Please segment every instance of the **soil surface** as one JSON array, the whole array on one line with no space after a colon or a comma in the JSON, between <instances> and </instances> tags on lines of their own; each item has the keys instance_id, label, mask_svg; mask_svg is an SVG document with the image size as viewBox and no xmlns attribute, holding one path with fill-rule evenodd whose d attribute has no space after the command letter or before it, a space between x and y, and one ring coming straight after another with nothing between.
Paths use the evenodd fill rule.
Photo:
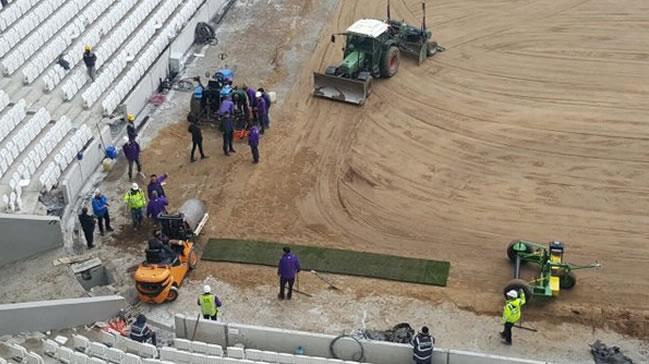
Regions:
<instances>
[{"instance_id":1,"label":"soil surface","mask_svg":"<svg viewBox=\"0 0 649 364\"><path fill-rule=\"evenodd\" d=\"M443 0L430 3L426 19L435 37L447 50L419 65L403 56L399 73L389 80L377 80L366 104L361 107L311 97L312 73L341 60L342 39L331 45L328 34L343 30L359 17L385 18L384 2L371 0L292 1L238 1L217 31L220 44L200 50L184 76L189 77L228 66L236 69L236 81L277 91L279 101L271 109L271 129L261 140L261 164L253 165L247 144L238 141L235 155L224 157L217 129L203 128L208 159L189 164L190 140L185 120L190 94L173 92L159 109L153 109L143 140L145 173L168 173L167 193L172 211L189 198L199 197L209 205L210 219L201 239L209 237L269 240L451 261L449 284L444 288L329 275L343 290L332 291L309 273L301 274L301 289L315 296L287 302L276 301L275 271L270 268L201 262L174 304L147 308L167 322L176 311L196 315L195 298L204 282L210 283L225 303L224 320L332 333L361 327L364 311L368 328L383 329L405 320L416 326L427 322L441 346L570 363L592 363L587 345L598 338L620 347L638 362L649 362L649 248L646 243L647 210L649 206L649 134L646 123L649 100L649 6L642 0L556 0L550 3L528 0ZM538 333L516 330L514 347L502 347L497 337L504 285L513 277L505 252L508 242L517 238L542 242L564 240L567 261L578 264L601 263L600 269L577 271L577 287L548 302L532 302L524 308L524 324L540 329ZM122 210L113 215L119 230L106 240L104 253L131 257L143 248L146 231L133 233ZM392 16L418 25L422 14L419 0L392 1ZM103 188L115 200L128 189L124 165L118 163ZM531 280L535 272L527 267L523 275Z\"/></svg>"},{"instance_id":2,"label":"soil surface","mask_svg":"<svg viewBox=\"0 0 649 364\"><path fill-rule=\"evenodd\" d=\"M501 290L513 275L505 253L506 244L516 237L545 243L554 239L565 241L567 261L580 264L601 262L601 269L578 271L577 287L546 303L531 303L525 313L531 320L570 321L611 328L628 335L648 338L649 256L646 240L648 189L649 134L646 129L649 94L648 7L641 0L620 2L560 0L549 3L530 1L503 1L487 4L472 0L435 2L427 17L436 39L448 49L421 65L403 57L399 73L391 79L375 81L373 92L363 107L312 98L312 71L340 61L342 43L330 44L329 33L342 30L359 17L384 17L383 1L341 1L305 66L286 70L287 47L260 42L257 47L246 47L253 64L237 63L239 80L252 83L256 61L273 64L273 72L257 83L269 89L289 73L298 79L287 93L279 92L280 106L273 106L271 128L261 143L261 163L253 166L247 146L239 144L236 156L223 157L215 132L206 137L208 160L188 165L188 138L183 121L161 131L143 158L149 170L166 171L172 176L167 189L174 205L190 197L199 197L209 203L211 218L204 236L275 240L451 261L452 265L448 288L409 286L403 293L416 297L447 300L476 313L498 314L502 304ZM417 24L422 14L418 1L393 2L392 15ZM261 22L245 32L269 31ZM313 2L306 2L299 15L308 14ZM292 38L291 28L280 37ZM238 39L247 44L250 34ZM236 56L246 57L240 47Z\"/></svg>"}]
</instances>

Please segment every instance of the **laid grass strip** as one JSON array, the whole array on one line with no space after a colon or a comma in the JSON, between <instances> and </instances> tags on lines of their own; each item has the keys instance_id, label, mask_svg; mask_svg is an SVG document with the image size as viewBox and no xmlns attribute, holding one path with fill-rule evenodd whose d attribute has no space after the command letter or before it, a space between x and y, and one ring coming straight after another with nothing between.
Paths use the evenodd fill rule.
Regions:
<instances>
[{"instance_id":1,"label":"laid grass strip","mask_svg":"<svg viewBox=\"0 0 649 364\"><path fill-rule=\"evenodd\" d=\"M271 266L277 266L283 247L288 245L299 258L303 271L315 270L319 272L323 272L376 278L431 285L446 286L450 266L450 262L410 258L353 251L320 247L281 244L269 242L231 239L209 239L202 257L203 260L241 263Z\"/></svg>"}]
</instances>

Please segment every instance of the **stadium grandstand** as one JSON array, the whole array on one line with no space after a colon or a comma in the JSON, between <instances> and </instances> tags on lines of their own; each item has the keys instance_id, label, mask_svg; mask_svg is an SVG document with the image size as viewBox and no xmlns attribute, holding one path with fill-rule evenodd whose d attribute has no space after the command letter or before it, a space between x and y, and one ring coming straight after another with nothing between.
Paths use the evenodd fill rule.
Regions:
<instances>
[{"instance_id":1,"label":"stadium grandstand","mask_svg":"<svg viewBox=\"0 0 649 364\"><path fill-rule=\"evenodd\" d=\"M63 215L102 161L106 147L121 137L125 125L121 121L126 113L138 114L159 85L169 74L169 59L180 61L193 42L196 23L210 20L224 8L225 0L16 0L3 2L0 11L0 147L0 189L2 212L28 218L32 216ZM91 79L82 60L84 49L89 45L97 56L95 80Z\"/></svg>"}]
</instances>

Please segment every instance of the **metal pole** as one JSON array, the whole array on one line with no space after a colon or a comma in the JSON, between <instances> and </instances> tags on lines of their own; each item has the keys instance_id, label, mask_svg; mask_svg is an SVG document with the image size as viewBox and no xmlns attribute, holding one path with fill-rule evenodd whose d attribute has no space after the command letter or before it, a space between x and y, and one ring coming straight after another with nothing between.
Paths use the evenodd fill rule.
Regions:
<instances>
[{"instance_id":1,"label":"metal pole","mask_svg":"<svg viewBox=\"0 0 649 364\"><path fill-rule=\"evenodd\" d=\"M514 270L514 277L515 279L519 279L520 277L520 271L521 259L519 255L517 253L516 258Z\"/></svg>"}]
</instances>

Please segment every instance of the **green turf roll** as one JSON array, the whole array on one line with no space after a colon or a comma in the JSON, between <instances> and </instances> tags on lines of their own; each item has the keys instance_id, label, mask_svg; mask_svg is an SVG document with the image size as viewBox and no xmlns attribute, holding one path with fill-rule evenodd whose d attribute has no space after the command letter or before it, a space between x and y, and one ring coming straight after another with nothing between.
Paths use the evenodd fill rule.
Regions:
<instances>
[{"instance_id":1,"label":"green turf roll","mask_svg":"<svg viewBox=\"0 0 649 364\"><path fill-rule=\"evenodd\" d=\"M269 242L231 239L209 239L202 257L203 260L241 263L271 266L277 266L283 247L288 246L298 257L304 271L314 270L321 272L360 276L431 285L446 286L450 266L450 262L410 258L320 247L281 244Z\"/></svg>"}]
</instances>

